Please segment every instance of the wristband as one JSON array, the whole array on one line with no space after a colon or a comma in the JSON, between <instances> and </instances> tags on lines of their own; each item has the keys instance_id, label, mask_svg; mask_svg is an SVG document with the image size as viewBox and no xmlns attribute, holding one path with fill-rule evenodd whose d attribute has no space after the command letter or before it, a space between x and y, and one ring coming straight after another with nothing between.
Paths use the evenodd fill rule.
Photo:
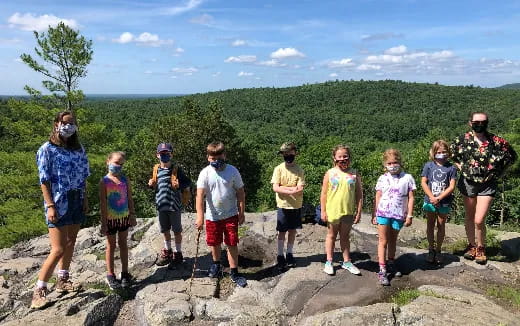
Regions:
<instances>
[{"instance_id":1,"label":"wristband","mask_svg":"<svg viewBox=\"0 0 520 326\"><path fill-rule=\"evenodd\" d=\"M55 204L53 203L49 204L45 204L45 208L55 207Z\"/></svg>"},{"instance_id":2,"label":"wristband","mask_svg":"<svg viewBox=\"0 0 520 326\"><path fill-rule=\"evenodd\" d=\"M410 215L406 217L412 219L413 217L413 215Z\"/></svg>"}]
</instances>

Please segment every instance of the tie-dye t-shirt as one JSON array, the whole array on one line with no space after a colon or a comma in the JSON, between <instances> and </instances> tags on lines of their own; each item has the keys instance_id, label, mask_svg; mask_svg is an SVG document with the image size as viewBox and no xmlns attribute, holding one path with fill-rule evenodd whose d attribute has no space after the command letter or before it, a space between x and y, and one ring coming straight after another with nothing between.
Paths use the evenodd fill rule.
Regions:
<instances>
[{"instance_id":1,"label":"tie-dye t-shirt","mask_svg":"<svg viewBox=\"0 0 520 326\"><path fill-rule=\"evenodd\" d=\"M49 182L51 187L52 197L56 207L57 212L60 217L66 214L68 207L68 203L67 192L71 190L81 190L81 199L83 199L86 180L90 174L89 165L85 151L83 147L77 150L73 150L62 147L46 142L38 149L36 157L40 184Z\"/></svg>"},{"instance_id":2,"label":"tie-dye t-shirt","mask_svg":"<svg viewBox=\"0 0 520 326\"><path fill-rule=\"evenodd\" d=\"M205 189L206 203L205 219L212 221L219 221L238 214L237 198L236 191L244 186L240 173L235 167L227 163L223 171L218 171L209 165L200 172L197 182L197 189Z\"/></svg>"},{"instance_id":3,"label":"tie-dye t-shirt","mask_svg":"<svg viewBox=\"0 0 520 326\"><path fill-rule=\"evenodd\" d=\"M409 192L416 189L416 185L412 176L403 172L393 175L387 172L378 179L375 189L377 191L381 191L382 193L376 212L376 216L391 218L402 220L407 216L408 204L408 198Z\"/></svg>"},{"instance_id":4,"label":"tie-dye t-shirt","mask_svg":"<svg viewBox=\"0 0 520 326\"><path fill-rule=\"evenodd\" d=\"M326 207L327 217L329 223L334 223L343 216L348 215L354 215L357 209L355 201L355 193L357 178L357 173L354 169L349 169L345 172L344 172L337 168L328 169L328 183Z\"/></svg>"},{"instance_id":5,"label":"tie-dye t-shirt","mask_svg":"<svg viewBox=\"0 0 520 326\"><path fill-rule=\"evenodd\" d=\"M106 192L107 200L107 219L112 220L122 219L129 216L128 197L128 185L126 177L122 176L120 178L121 183L116 183L107 176L103 176L103 180Z\"/></svg>"}]
</instances>

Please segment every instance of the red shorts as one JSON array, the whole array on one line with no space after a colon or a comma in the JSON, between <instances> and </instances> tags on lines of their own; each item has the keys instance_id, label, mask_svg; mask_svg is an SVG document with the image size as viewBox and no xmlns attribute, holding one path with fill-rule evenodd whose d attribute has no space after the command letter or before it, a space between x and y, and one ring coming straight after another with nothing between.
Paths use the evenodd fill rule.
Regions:
<instances>
[{"instance_id":1,"label":"red shorts","mask_svg":"<svg viewBox=\"0 0 520 326\"><path fill-rule=\"evenodd\" d=\"M221 245L223 241L228 246L237 246L239 241L238 234L238 216L237 215L218 221L212 221L206 220L206 241L208 246L216 246Z\"/></svg>"}]
</instances>

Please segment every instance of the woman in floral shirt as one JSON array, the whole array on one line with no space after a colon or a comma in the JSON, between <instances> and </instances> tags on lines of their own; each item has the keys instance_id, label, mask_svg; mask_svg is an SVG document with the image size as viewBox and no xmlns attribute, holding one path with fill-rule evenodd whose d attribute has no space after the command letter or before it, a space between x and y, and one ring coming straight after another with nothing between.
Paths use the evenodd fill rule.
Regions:
<instances>
[{"instance_id":1,"label":"woman in floral shirt","mask_svg":"<svg viewBox=\"0 0 520 326\"><path fill-rule=\"evenodd\" d=\"M504 172L506 168L516 160L516 153L506 140L487 131L488 117L485 112L475 112L470 115L469 124L472 130L455 139L451 146L452 158L461 173L457 186L463 196L466 216L465 226L469 244L464 256L467 259L474 259L478 263L483 264L487 262L484 245L486 228L485 218L496 192L498 179Z\"/></svg>"},{"instance_id":2,"label":"woman in floral shirt","mask_svg":"<svg viewBox=\"0 0 520 326\"><path fill-rule=\"evenodd\" d=\"M52 130L49 140L40 147L36 156L40 182L43 195L46 221L48 227L51 250L39 273L38 278L31 305L33 309L42 309L48 304L47 297L47 283L55 268L59 263L59 269L55 287L56 292L63 293L79 290L70 280L68 271L72 258L77 234L81 225L85 220L85 213L88 208L86 192L86 180L89 175L89 165L85 151L78 139L76 122L71 112L59 112L54 121Z\"/></svg>"}]
</instances>

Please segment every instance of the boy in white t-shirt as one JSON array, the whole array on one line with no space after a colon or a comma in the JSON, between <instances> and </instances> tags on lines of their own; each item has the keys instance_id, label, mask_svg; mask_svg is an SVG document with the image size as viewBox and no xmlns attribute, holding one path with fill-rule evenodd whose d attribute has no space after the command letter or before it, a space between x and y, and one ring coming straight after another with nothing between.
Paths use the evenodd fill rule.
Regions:
<instances>
[{"instance_id":1,"label":"boy in white t-shirt","mask_svg":"<svg viewBox=\"0 0 520 326\"><path fill-rule=\"evenodd\" d=\"M196 209L197 213L196 224L197 229L202 230L204 221L206 218L206 241L211 250L213 261L208 273L208 277L218 277L221 272L220 258L221 254L221 245L223 241L227 246L227 250L231 280L239 286L244 288L247 284L247 280L238 273L238 225L245 222L245 198L244 185L239 171L233 166L225 162L225 150L223 142L212 142L207 147L207 157L209 165L200 172L197 183ZM206 210L204 213L204 197L206 204Z\"/></svg>"}]
</instances>

